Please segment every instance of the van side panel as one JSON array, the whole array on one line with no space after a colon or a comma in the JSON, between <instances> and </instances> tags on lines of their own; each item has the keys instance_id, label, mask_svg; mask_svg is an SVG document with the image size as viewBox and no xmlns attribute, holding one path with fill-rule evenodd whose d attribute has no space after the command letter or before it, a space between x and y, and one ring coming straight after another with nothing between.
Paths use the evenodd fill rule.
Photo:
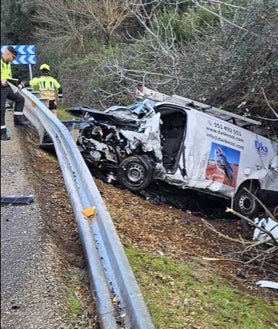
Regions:
<instances>
[{"instance_id":1,"label":"van side panel","mask_svg":"<svg viewBox=\"0 0 278 329\"><path fill-rule=\"evenodd\" d=\"M181 156L180 163L181 169L185 163L187 176L183 178L184 186L203 189L228 197L233 197L238 187L245 181L249 179L258 179L262 188L271 190L278 191L278 168L271 170L271 162L275 166L274 159L277 154L277 143L272 142L268 139L233 124L198 111L194 110L188 110L187 134L184 142L185 152L185 162ZM181 172L176 172L171 179L181 179Z\"/></svg>"}]
</instances>

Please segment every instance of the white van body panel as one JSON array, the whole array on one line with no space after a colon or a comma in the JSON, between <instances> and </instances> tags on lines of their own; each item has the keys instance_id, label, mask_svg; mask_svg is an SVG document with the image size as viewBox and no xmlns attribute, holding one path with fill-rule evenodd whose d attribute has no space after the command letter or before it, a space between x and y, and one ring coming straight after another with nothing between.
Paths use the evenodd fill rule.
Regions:
<instances>
[{"instance_id":1,"label":"white van body panel","mask_svg":"<svg viewBox=\"0 0 278 329\"><path fill-rule=\"evenodd\" d=\"M177 185L199 189L203 189L232 198L241 184L247 180L255 179L259 181L262 190L269 190L278 191L278 175L277 156L278 144L264 137L230 123L193 109L186 110L187 116L187 122L186 135L183 147L185 153L179 158L179 166L181 169L184 165L183 156L185 160L185 166L186 176L182 176L180 168L173 174L166 174L164 178L167 182Z\"/></svg>"}]
</instances>

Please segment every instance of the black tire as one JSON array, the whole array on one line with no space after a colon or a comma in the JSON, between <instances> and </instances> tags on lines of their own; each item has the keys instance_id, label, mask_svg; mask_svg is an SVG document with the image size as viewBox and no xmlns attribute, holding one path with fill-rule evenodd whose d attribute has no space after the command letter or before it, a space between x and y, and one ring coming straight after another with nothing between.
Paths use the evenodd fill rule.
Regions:
<instances>
[{"instance_id":1,"label":"black tire","mask_svg":"<svg viewBox=\"0 0 278 329\"><path fill-rule=\"evenodd\" d=\"M130 156L122 161L119 166L117 177L118 182L124 187L134 192L138 192L144 189L151 183L153 175L153 167L150 160L147 156Z\"/></svg>"},{"instance_id":2,"label":"black tire","mask_svg":"<svg viewBox=\"0 0 278 329\"><path fill-rule=\"evenodd\" d=\"M244 189L244 187L241 187L236 194L234 201L234 209L239 213L251 219L253 219L258 213L259 209L259 205L258 203L253 196ZM258 188L252 187L254 188L252 188L245 186L251 193L255 195L258 194Z\"/></svg>"}]
</instances>

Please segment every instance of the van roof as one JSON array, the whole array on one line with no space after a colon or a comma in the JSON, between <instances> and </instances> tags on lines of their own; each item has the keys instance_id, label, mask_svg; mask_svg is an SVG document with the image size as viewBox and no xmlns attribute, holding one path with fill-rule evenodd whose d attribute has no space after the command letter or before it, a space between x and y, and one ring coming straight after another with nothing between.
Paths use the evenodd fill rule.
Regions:
<instances>
[{"instance_id":1,"label":"van roof","mask_svg":"<svg viewBox=\"0 0 278 329\"><path fill-rule=\"evenodd\" d=\"M251 125L260 126L262 122L246 117L227 111L196 101L180 96L176 95L172 95L168 100L168 101L185 106L189 106L194 108L195 109L219 118L223 120L228 121L236 125L241 127L246 128Z\"/></svg>"},{"instance_id":2,"label":"van roof","mask_svg":"<svg viewBox=\"0 0 278 329\"><path fill-rule=\"evenodd\" d=\"M218 118L236 125L242 128L247 129L261 135L268 135L267 129L262 126L261 122L256 120L227 111L214 107L210 105L206 104L181 96L175 94L171 96L148 88L144 86L140 86L142 87L137 88L134 93L135 97L142 99L148 99L153 100L157 102L166 102L179 105L185 107L189 109L194 109Z\"/></svg>"}]
</instances>

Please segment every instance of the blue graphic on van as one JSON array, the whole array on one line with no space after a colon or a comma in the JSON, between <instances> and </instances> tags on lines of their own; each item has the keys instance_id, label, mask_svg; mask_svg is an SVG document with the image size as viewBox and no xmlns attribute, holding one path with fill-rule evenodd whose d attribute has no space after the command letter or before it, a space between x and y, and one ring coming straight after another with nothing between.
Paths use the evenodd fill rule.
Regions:
<instances>
[{"instance_id":1,"label":"blue graphic on van","mask_svg":"<svg viewBox=\"0 0 278 329\"><path fill-rule=\"evenodd\" d=\"M224 145L212 142L205 174L206 179L221 183L235 188L238 174L238 170L240 159L240 152L237 150L231 148Z\"/></svg>"},{"instance_id":2,"label":"blue graphic on van","mask_svg":"<svg viewBox=\"0 0 278 329\"><path fill-rule=\"evenodd\" d=\"M260 155L267 155L268 153L268 148L262 141L256 140L255 141L255 147Z\"/></svg>"}]
</instances>

